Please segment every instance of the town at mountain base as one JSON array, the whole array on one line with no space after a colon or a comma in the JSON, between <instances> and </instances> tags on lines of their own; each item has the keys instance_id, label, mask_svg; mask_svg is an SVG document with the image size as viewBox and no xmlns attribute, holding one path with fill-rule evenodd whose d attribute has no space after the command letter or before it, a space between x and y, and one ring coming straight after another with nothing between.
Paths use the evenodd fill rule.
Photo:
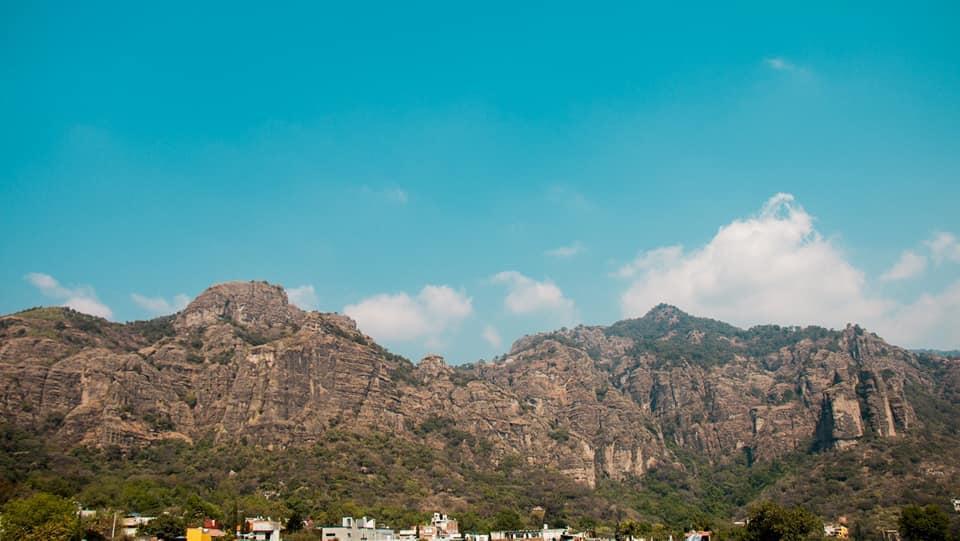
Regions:
<instances>
[{"instance_id":1,"label":"town at mountain base","mask_svg":"<svg viewBox=\"0 0 960 541\"><path fill-rule=\"evenodd\" d=\"M728 521L765 496L791 505L802 504L828 519L844 515L873 531L894 526L901 506L914 503L947 506L960 480L957 414L960 410L960 361L928 352L914 353L889 344L854 324L841 330L764 326L744 330L660 304L643 317L604 327L579 327L525 337L495 361L453 366L433 355L414 364L385 350L343 315L302 311L289 303L282 287L260 282L236 282L212 286L176 315L145 322L113 323L62 308L34 308L0 318L0 413L3 425L4 499L39 490L87 500L83 503L150 513L181 505L187 495L218 508L226 518L232 498L279 513L293 510L331 520L366 513L388 520L443 507L482 524L511 511L527 522L529 509L542 506L550 522L584 526L611 526L624 517L654 523Z\"/></svg>"}]
</instances>

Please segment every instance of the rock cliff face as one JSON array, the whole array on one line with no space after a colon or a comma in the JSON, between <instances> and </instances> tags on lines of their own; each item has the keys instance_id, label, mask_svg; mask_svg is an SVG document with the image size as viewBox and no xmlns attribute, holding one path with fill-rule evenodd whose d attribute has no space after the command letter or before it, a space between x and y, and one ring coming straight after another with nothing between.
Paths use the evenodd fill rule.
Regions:
<instances>
[{"instance_id":1,"label":"rock cliff face","mask_svg":"<svg viewBox=\"0 0 960 541\"><path fill-rule=\"evenodd\" d=\"M743 330L715 321L692 317L670 306L658 306L645 316L606 327L584 327L525 337L497 362L451 368L441 357L429 356L416 365L381 348L344 315L303 311L290 304L282 288L259 281L213 285L176 316L119 325L61 308L32 309L0 318L0 413L4 421L39 431L68 445L132 447L171 437L191 442L207 439L276 448L317 442L331 429L384 432L438 446L460 445L464 460L480 460L464 438L481 441L495 462L515 455L531 464L549 465L592 487L601 476L616 479L642 475L657 464L674 462L675 449L686 449L717 463L744 455L750 460L766 460L792 452L853 446L864 438L896 438L919 426L913 402L935 393L953 402L960 393L958 362L929 355L922 359L852 325L841 331L767 326Z\"/></svg>"}]
</instances>

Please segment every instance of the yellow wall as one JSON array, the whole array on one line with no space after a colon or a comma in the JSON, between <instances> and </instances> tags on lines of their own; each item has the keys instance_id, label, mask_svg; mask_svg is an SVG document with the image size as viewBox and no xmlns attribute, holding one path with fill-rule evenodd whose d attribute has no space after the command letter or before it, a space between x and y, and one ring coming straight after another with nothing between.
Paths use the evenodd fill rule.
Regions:
<instances>
[{"instance_id":1,"label":"yellow wall","mask_svg":"<svg viewBox=\"0 0 960 541\"><path fill-rule=\"evenodd\" d=\"M212 537L208 534L204 532L202 528L188 528L186 532L186 537L187 541L212 541Z\"/></svg>"}]
</instances>

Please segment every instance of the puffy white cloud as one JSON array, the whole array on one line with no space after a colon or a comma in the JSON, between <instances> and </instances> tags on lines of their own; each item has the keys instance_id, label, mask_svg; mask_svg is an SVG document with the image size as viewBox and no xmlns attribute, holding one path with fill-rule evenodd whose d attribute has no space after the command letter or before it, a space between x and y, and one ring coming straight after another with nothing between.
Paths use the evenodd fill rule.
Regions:
<instances>
[{"instance_id":1,"label":"puffy white cloud","mask_svg":"<svg viewBox=\"0 0 960 541\"><path fill-rule=\"evenodd\" d=\"M871 321L889 308L889 301L869 297L866 293L864 274L846 261L841 251L814 229L812 216L795 203L792 195L780 193L770 198L756 216L736 220L722 227L705 246L688 252L675 245L642 253L632 262L619 270L618 275L633 280L620 299L623 315L630 317L641 315L660 302L669 302L695 314L713 317L741 325L762 323L842 325L849 321Z\"/></svg>"},{"instance_id":2,"label":"puffy white cloud","mask_svg":"<svg viewBox=\"0 0 960 541\"><path fill-rule=\"evenodd\" d=\"M362 300L358 303L349 305L344 308L344 313L356 320L363 331L378 340L393 341L409 341L425 339L428 347L437 347L440 343L440 335L457 325L473 313L472 299L461 291L457 291L446 285L426 285L414 298L404 292L392 294L380 294Z\"/></svg>"},{"instance_id":3,"label":"puffy white cloud","mask_svg":"<svg viewBox=\"0 0 960 541\"><path fill-rule=\"evenodd\" d=\"M553 313L566 322L573 322L576 318L575 302L565 296L560 288L550 280L538 281L528 277L516 271L503 271L493 276L491 280L495 283L505 284L508 288L508 293L504 301L505 306L511 313L524 315L540 312Z\"/></svg>"},{"instance_id":4,"label":"puffy white cloud","mask_svg":"<svg viewBox=\"0 0 960 541\"><path fill-rule=\"evenodd\" d=\"M628 317L640 316L660 302L671 303L693 314L716 318L742 326L767 323L808 325L814 324L838 328L849 322L858 322L893 343L908 347L960 348L960 279L939 293L927 293L912 301L900 302L871 293L867 287L864 273L849 263L840 249L816 231L813 218L787 194L777 194L768 201L757 215L735 220L721 227L707 245L688 251L679 246L668 246L643 252L614 274L630 282L621 299L622 313ZM926 257L906 250L895 265L880 277L880 283L918 275L926 267ZM954 259L956 238L947 233L940 233L926 243L935 259Z\"/></svg>"},{"instance_id":5,"label":"puffy white cloud","mask_svg":"<svg viewBox=\"0 0 960 541\"><path fill-rule=\"evenodd\" d=\"M62 305L84 313L108 319L113 317L112 310L98 299L92 287L88 286L81 286L74 288L67 288L61 285L56 279L49 275L41 273L29 273L24 278L47 297L62 301Z\"/></svg>"},{"instance_id":6,"label":"puffy white cloud","mask_svg":"<svg viewBox=\"0 0 960 541\"><path fill-rule=\"evenodd\" d=\"M910 347L927 347L943 349L960 349L960 280L956 280L943 291L937 294L924 294L911 303L898 307L887 316L875 324L875 329L882 337L895 344Z\"/></svg>"},{"instance_id":7,"label":"puffy white cloud","mask_svg":"<svg viewBox=\"0 0 960 541\"><path fill-rule=\"evenodd\" d=\"M498 331L494 327L490 325L486 325L482 332L482 336L485 341L493 348L497 348L501 347L502 343L502 339Z\"/></svg>"},{"instance_id":8,"label":"puffy white cloud","mask_svg":"<svg viewBox=\"0 0 960 541\"><path fill-rule=\"evenodd\" d=\"M880 276L880 281L892 281L908 279L918 276L926 269L927 261L926 257L909 250L902 252L897 262L889 269Z\"/></svg>"},{"instance_id":9,"label":"puffy white cloud","mask_svg":"<svg viewBox=\"0 0 960 541\"><path fill-rule=\"evenodd\" d=\"M569 245L562 246L545 251L545 255L557 258L570 258L582 252L585 247L580 241L576 241Z\"/></svg>"},{"instance_id":10,"label":"puffy white cloud","mask_svg":"<svg viewBox=\"0 0 960 541\"><path fill-rule=\"evenodd\" d=\"M184 309L190 303L190 297L184 294L178 294L174 296L172 302L162 297L149 297L136 293L132 293L131 298L135 304L152 315L158 316L170 314Z\"/></svg>"},{"instance_id":11,"label":"puffy white cloud","mask_svg":"<svg viewBox=\"0 0 960 541\"><path fill-rule=\"evenodd\" d=\"M934 261L939 264L946 260L954 262L960 263L960 243L955 235L947 232L938 232L929 240L925 242L926 246L930 249Z\"/></svg>"},{"instance_id":12,"label":"puffy white cloud","mask_svg":"<svg viewBox=\"0 0 960 541\"><path fill-rule=\"evenodd\" d=\"M656 268L668 266L674 262L678 261L683 255L683 247L678 245L664 247L658 248L644 252L637 256L634 260L618 269L613 275L623 278L631 278L645 271Z\"/></svg>"},{"instance_id":13,"label":"puffy white cloud","mask_svg":"<svg viewBox=\"0 0 960 541\"><path fill-rule=\"evenodd\" d=\"M287 288L286 291L289 301L296 306L304 310L316 310L319 304L319 300L313 285L303 285L293 288Z\"/></svg>"}]
</instances>

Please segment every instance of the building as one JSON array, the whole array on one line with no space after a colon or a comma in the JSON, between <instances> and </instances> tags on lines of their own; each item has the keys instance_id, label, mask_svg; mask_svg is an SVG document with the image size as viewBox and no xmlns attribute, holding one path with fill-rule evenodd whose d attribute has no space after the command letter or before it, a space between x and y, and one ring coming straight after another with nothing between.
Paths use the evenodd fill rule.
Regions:
<instances>
[{"instance_id":1,"label":"building","mask_svg":"<svg viewBox=\"0 0 960 541\"><path fill-rule=\"evenodd\" d=\"M398 537L397 541L417 541L417 530L415 527L408 529L401 529L398 533Z\"/></svg>"},{"instance_id":2,"label":"building","mask_svg":"<svg viewBox=\"0 0 960 541\"><path fill-rule=\"evenodd\" d=\"M417 533L418 539L422 541L436 541L456 539L462 539L459 530L458 522L442 513L434 512L430 524L417 526Z\"/></svg>"},{"instance_id":3,"label":"building","mask_svg":"<svg viewBox=\"0 0 960 541\"><path fill-rule=\"evenodd\" d=\"M526 530L496 531L490 532L489 541L515 541L524 540L547 541L560 541L570 538L566 528L555 528L551 529L546 523L541 530Z\"/></svg>"},{"instance_id":4,"label":"building","mask_svg":"<svg viewBox=\"0 0 960 541\"><path fill-rule=\"evenodd\" d=\"M357 519L350 517L342 517L340 526L329 526L321 528L321 536L324 541L398 541L397 535L392 529L386 528L377 528L375 519L364 517Z\"/></svg>"},{"instance_id":5,"label":"building","mask_svg":"<svg viewBox=\"0 0 960 541\"><path fill-rule=\"evenodd\" d=\"M136 540L139 539L148 539L148 537L138 535L138 529L146 525L157 517L142 516L135 513L125 516L120 523L120 533L123 537Z\"/></svg>"},{"instance_id":6,"label":"building","mask_svg":"<svg viewBox=\"0 0 960 541\"><path fill-rule=\"evenodd\" d=\"M246 518L244 522L244 526L242 530L237 532L237 539L248 541L282 541L281 536L281 531L283 527L280 522L271 520L270 518L257 517L255 518Z\"/></svg>"},{"instance_id":7,"label":"building","mask_svg":"<svg viewBox=\"0 0 960 541\"><path fill-rule=\"evenodd\" d=\"M824 524L824 536L829 537L843 539L848 539L849 533L847 526L840 524Z\"/></svg>"},{"instance_id":8,"label":"building","mask_svg":"<svg viewBox=\"0 0 960 541\"><path fill-rule=\"evenodd\" d=\"M956 512L960 513L960 498L955 498L953 499L952 500L952 504L955 511Z\"/></svg>"},{"instance_id":9,"label":"building","mask_svg":"<svg viewBox=\"0 0 960 541\"><path fill-rule=\"evenodd\" d=\"M490 541L490 534L468 533L463 534L464 541Z\"/></svg>"},{"instance_id":10,"label":"building","mask_svg":"<svg viewBox=\"0 0 960 541\"><path fill-rule=\"evenodd\" d=\"M187 528L186 533L186 541L216 541L225 536L225 532L218 528L197 527L195 528Z\"/></svg>"},{"instance_id":11,"label":"building","mask_svg":"<svg viewBox=\"0 0 960 541\"><path fill-rule=\"evenodd\" d=\"M712 532L708 531L689 531L685 536L685 541L710 541Z\"/></svg>"}]
</instances>

